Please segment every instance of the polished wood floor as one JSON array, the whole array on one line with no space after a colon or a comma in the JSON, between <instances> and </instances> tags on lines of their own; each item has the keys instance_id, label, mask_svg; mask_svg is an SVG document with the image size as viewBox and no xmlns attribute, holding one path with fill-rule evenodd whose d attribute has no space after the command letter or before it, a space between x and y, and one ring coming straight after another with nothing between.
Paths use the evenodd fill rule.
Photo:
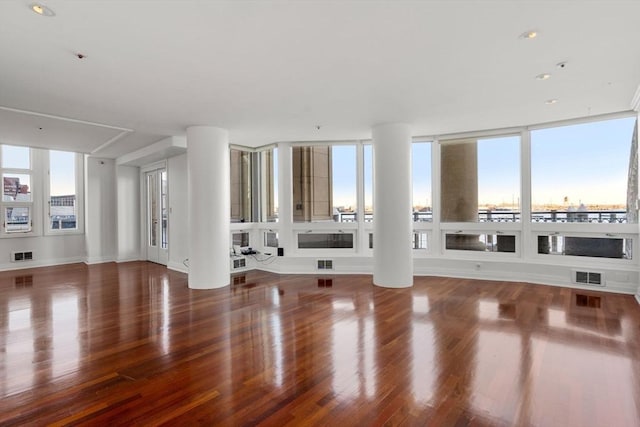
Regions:
<instances>
[{"instance_id":1,"label":"polished wood floor","mask_svg":"<svg viewBox=\"0 0 640 427\"><path fill-rule=\"evenodd\" d=\"M138 262L125 264L75 265L0 273L0 425L283 425L367 426L386 425L481 426L635 426L640 424L640 308L633 297L528 284L420 277L411 289L391 290L372 286L371 276L323 276L279 275L257 272L234 276L232 286L217 290L189 290L185 275L151 263Z\"/></svg>"}]
</instances>

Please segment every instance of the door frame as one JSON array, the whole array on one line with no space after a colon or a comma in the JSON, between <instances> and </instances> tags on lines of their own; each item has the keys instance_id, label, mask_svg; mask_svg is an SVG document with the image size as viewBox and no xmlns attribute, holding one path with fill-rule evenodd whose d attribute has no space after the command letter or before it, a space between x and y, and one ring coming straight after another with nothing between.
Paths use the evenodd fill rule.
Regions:
<instances>
[{"instance_id":1,"label":"door frame","mask_svg":"<svg viewBox=\"0 0 640 427\"><path fill-rule=\"evenodd\" d=\"M164 160L146 165L140 168L140 205L141 219L140 236L142 259L164 265L168 265L169 253L169 242L167 242L167 248L161 248L161 231L157 237L158 245L158 259L150 260L149 254L148 235L149 226L148 221L149 217L148 206L148 191L146 178L147 174L159 171L164 170L167 175L166 203L167 215L167 236L168 238L170 224L169 221L169 187L168 183L169 179L169 174L166 160ZM158 197L158 205L161 216L161 199ZM159 189L162 184L159 182Z\"/></svg>"}]
</instances>

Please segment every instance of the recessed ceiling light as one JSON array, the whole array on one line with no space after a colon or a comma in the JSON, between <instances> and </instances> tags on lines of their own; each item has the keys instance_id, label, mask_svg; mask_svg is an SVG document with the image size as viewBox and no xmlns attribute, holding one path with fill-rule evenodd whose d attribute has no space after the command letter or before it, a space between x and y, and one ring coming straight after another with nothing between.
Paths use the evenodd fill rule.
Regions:
<instances>
[{"instance_id":1,"label":"recessed ceiling light","mask_svg":"<svg viewBox=\"0 0 640 427\"><path fill-rule=\"evenodd\" d=\"M51 9L45 5L41 3L32 3L28 6L33 12L39 15L44 16L50 17L55 16L55 12Z\"/></svg>"},{"instance_id":2,"label":"recessed ceiling light","mask_svg":"<svg viewBox=\"0 0 640 427\"><path fill-rule=\"evenodd\" d=\"M524 39L532 39L537 37L538 33L538 32L534 30L530 30L523 33L522 33L520 37Z\"/></svg>"},{"instance_id":3,"label":"recessed ceiling light","mask_svg":"<svg viewBox=\"0 0 640 427\"><path fill-rule=\"evenodd\" d=\"M540 74L535 77L538 80L546 80L550 78L551 76L551 74L545 73L541 74Z\"/></svg>"},{"instance_id":4,"label":"recessed ceiling light","mask_svg":"<svg viewBox=\"0 0 640 427\"><path fill-rule=\"evenodd\" d=\"M552 105L558 102L558 100L556 99L550 99L546 101L545 100L545 104L550 105Z\"/></svg>"}]
</instances>

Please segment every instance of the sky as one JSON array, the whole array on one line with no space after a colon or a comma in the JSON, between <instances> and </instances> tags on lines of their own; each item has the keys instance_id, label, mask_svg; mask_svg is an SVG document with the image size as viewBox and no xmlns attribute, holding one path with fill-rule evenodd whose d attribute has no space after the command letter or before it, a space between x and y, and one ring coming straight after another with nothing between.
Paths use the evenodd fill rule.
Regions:
<instances>
[{"instance_id":1,"label":"sky","mask_svg":"<svg viewBox=\"0 0 640 427\"><path fill-rule=\"evenodd\" d=\"M626 203L627 178L630 149L635 117L535 130L531 132L532 192L532 205L541 204L573 205L577 207L581 203L607 205ZM519 204L520 200L520 136L478 139L478 200L480 205ZM334 145L333 150L334 206L356 206L356 147L352 145ZM413 205L432 206L431 191L431 143L414 143L412 147ZM364 164L365 206L372 206L372 150L370 145L365 145Z\"/></svg>"}]
</instances>

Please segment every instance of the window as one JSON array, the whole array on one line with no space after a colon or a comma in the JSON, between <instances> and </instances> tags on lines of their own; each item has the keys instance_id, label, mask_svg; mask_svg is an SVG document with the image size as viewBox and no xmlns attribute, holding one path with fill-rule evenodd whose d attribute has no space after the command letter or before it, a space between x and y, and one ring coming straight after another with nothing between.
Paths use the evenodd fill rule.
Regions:
<instances>
[{"instance_id":1,"label":"window","mask_svg":"<svg viewBox=\"0 0 640 427\"><path fill-rule=\"evenodd\" d=\"M278 149L276 147L271 149L259 152L261 168L261 222L277 222L278 218Z\"/></svg>"},{"instance_id":2,"label":"window","mask_svg":"<svg viewBox=\"0 0 640 427\"><path fill-rule=\"evenodd\" d=\"M356 145L330 145L326 146L298 146L292 148L293 206L293 220L297 222L327 221L344 222L356 222L356 208L357 204L356 189Z\"/></svg>"},{"instance_id":3,"label":"window","mask_svg":"<svg viewBox=\"0 0 640 427\"><path fill-rule=\"evenodd\" d=\"M413 218L414 222L432 222L432 204L431 193L432 189L431 180L431 143L412 143L412 194Z\"/></svg>"},{"instance_id":4,"label":"window","mask_svg":"<svg viewBox=\"0 0 640 427\"><path fill-rule=\"evenodd\" d=\"M77 158L76 153L57 151L49 151L49 199L48 226L50 231L55 230L78 230L78 209L77 190L76 186L78 175L76 170Z\"/></svg>"},{"instance_id":5,"label":"window","mask_svg":"<svg viewBox=\"0 0 640 427\"><path fill-rule=\"evenodd\" d=\"M353 248L354 234L350 233L302 233L298 235L298 248L303 249L336 249Z\"/></svg>"},{"instance_id":6,"label":"window","mask_svg":"<svg viewBox=\"0 0 640 427\"><path fill-rule=\"evenodd\" d=\"M442 222L513 222L520 221L520 157L519 153L520 137L513 136L479 139L475 138L443 142L441 149L441 188Z\"/></svg>"},{"instance_id":7,"label":"window","mask_svg":"<svg viewBox=\"0 0 640 427\"><path fill-rule=\"evenodd\" d=\"M428 249L428 247L427 232L418 231L414 231L413 234L413 249Z\"/></svg>"},{"instance_id":8,"label":"window","mask_svg":"<svg viewBox=\"0 0 640 427\"><path fill-rule=\"evenodd\" d=\"M249 247L249 233L247 232L238 232L232 234L232 242L233 246L244 247Z\"/></svg>"},{"instance_id":9,"label":"window","mask_svg":"<svg viewBox=\"0 0 640 427\"><path fill-rule=\"evenodd\" d=\"M271 231L267 231L265 232L264 233L264 247L278 247L278 233L276 232Z\"/></svg>"},{"instance_id":10,"label":"window","mask_svg":"<svg viewBox=\"0 0 640 427\"><path fill-rule=\"evenodd\" d=\"M27 147L22 147L2 145L0 151L3 182L1 207L3 218L3 234L7 235L32 232L33 228L33 189L31 149Z\"/></svg>"},{"instance_id":11,"label":"window","mask_svg":"<svg viewBox=\"0 0 640 427\"><path fill-rule=\"evenodd\" d=\"M230 149L230 217L232 223L243 222L252 222L252 152Z\"/></svg>"},{"instance_id":12,"label":"window","mask_svg":"<svg viewBox=\"0 0 640 427\"><path fill-rule=\"evenodd\" d=\"M364 150L364 163L363 167L364 173L364 222L372 222L373 216L373 148L371 144L365 144L363 148Z\"/></svg>"},{"instance_id":13,"label":"window","mask_svg":"<svg viewBox=\"0 0 640 427\"><path fill-rule=\"evenodd\" d=\"M638 198L637 159L637 143L632 145L633 135L637 131L635 117L593 122L575 125L535 130L531 132L531 180L532 222L637 223L637 211L635 202Z\"/></svg>"},{"instance_id":14,"label":"window","mask_svg":"<svg viewBox=\"0 0 640 427\"><path fill-rule=\"evenodd\" d=\"M633 243L632 239L609 237L587 237L555 234L547 235L539 235L537 242L537 252L540 254L581 256L620 259L632 259L632 251Z\"/></svg>"},{"instance_id":15,"label":"window","mask_svg":"<svg viewBox=\"0 0 640 427\"><path fill-rule=\"evenodd\" d=\"M502 252L511 253L516 252L516 239L515 235L496 234L478 234L456 233L446 233L446 249L487 252Z\"/></svg>"}]
</instances>

